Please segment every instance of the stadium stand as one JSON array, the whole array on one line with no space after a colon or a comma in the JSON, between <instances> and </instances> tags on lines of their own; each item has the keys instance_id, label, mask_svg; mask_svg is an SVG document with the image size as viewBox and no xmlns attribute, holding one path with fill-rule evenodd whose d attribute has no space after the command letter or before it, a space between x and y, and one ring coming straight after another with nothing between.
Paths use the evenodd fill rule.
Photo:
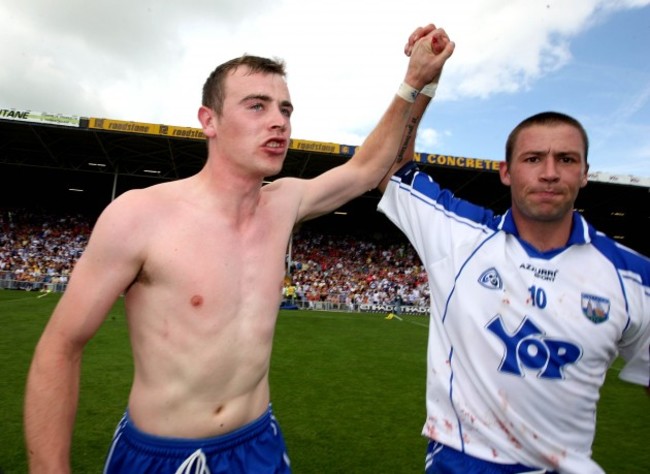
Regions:
<instances>
[{"instance_id":1,"label":"stadium stand","mask_svg":"<svg viewBox=\"0 0 650 474\"><path fill-rule=\"evenodd\" d=\"M181 178L193 174L203 165L205 157L205 143L200 129L167 125L132 122L102 118L88 118L13 109L0 109L0 203L4 206L25 206L46 202L71 210L83 210L97 213L114 197L131 188L148 186L156 182ZM577 204L587 219L599 229L628 246L650 255L650 243L640 231L650 216L650 177L641 178L629 175L615 175L591 170L588 187L583 190ZM418 153L416 158L426 170L434 170L438 181L459 196L501 212L509 206L509 191L499 183L496 160ZM313 177L351 157L355 151L355 146L293 139L282 171L279 176ZM324 228L343 228L360 227L369 232L387 232L391 224L375 210L380 193L371 191L347 204L336 213L320 218Z\"/></svg>"},{"instance_id":2,"label":"stadium stand","mask_svg":"<svg viewBox=\"0 0 650 474\"><path fill-rule=\"evenodd\" d=\"M58 290L65 286L66 276L99 212L115 197L128 189L145 187L162 181L182 178L198 172L205 160L205 142L200 129L99 118L89 118L11 109L0 109L0 210L2 214L0 277L3 285L17 285L22 288ZM292 304L316 308L371 307L391 302L397 293L407 302L426 305L426 278L416 257L402 235L376 208L380 194L376 191L370 191L335 212L306 223L297 232L289 254L290 270L287 280L288 299ZM650 256L650 242L641 230L650 217L650 179L590 172L589 184L581 193L577 206L587 219L599 229L631 248ZM501 212L509 206L509 191L499 183L496 160L418 153L416 159L426 171L433 170L439 182L459 196ZM275 178L284 176L313 177L350 158L356 149L352 146L293 139L282 172Z\"/></svg>"},{"instance_id":3,"label":"stadium stand","mask_svg":"<svg viewBox=\"0 0 650 474\"><path fill-rule=\"evenodd\" d=\"M91 221L83 215L59 215L27 209L17 209L15 210L3 210L0 214L0 288L60 292L64 290L73 266L83 251L90 235Z\"/></svg>"},{"instance_id":4,"label":"stadium stand","mask_svg":"<svg viewBox=\"0 0 650 474\"><path fill-rule=\"evenodd\" d=\"M388 238L373 238L343 234L326 234L310 231L299 231L294 237L289 266L289 280L287 284L296 286L296 306L313 309L386 311L398 294L409 307L427 308L429 297L426 274L418 257L407 242Z\"/></svg>"},{"instance_id":5,"label":"stadium stand","mask_svg":"<svg viewBox=\"0 0 650 474\"><path fill-rule=\"evenodd\" d=\"M404 242L383 238L377 239L341 234L325 234L305 229L294 234L287 262L287 277L285 281L285 299L296 308L331 310L366 310L385 311L399 293L407 306L427 307L428 303L427 279L420 262L411 247ZM0 214L0 288L47 292L61 292L65 289L70 271L83 251L89 237L93 218L80 214L57 213L33 209L5 209Z\"/></svg>"}]
</instances>

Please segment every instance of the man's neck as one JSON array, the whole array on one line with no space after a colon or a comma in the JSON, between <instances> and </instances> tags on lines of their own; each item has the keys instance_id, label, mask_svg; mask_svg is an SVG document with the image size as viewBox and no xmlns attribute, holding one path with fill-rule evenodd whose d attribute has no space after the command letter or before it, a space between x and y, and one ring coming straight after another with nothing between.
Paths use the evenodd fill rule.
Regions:
<instances>
[{"instance_id":1,"label":"man's neck","mask_svg":"<svg viewBox=\"0 0 650 474\"><path fill-rule=\"evenodd\" d=\"M559 221L546 221L532 220L516 214L512 214L520 237L522 239L541 252L544 252L564 247L569 240L571 232L573 216L569 214Z\"/></svg>"}]
</instances>

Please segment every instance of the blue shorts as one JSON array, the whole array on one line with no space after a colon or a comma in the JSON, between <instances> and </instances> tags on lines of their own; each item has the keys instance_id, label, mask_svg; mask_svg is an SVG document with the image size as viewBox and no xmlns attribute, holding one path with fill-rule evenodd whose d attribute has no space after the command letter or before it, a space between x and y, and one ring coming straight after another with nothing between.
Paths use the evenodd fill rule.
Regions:
<instances>
[{"instance_id":1,"label":"blue shorts","mask_svg":"<svg viewBox=\"0 0 650 474\"><path fill-rule=\"evenodd\" d=\"M258 419L230 433L210 438L192 439L159 437L142 432L132 422L127 411L118 425L104 468L104 474L144 473L167 474L179 473L208 474L261 473L290 474L291 470L284 440L278 424L269 405L269 410Z\"/></svg>"},{"instance_id":2,"label":"blue shorts","mask_svg":"<svg viewBox=\"0 0 650 474\"><path fill-rule=\"evenodd\" d=\"M522 464L501 464L483 460L461 452L452 448L430 440L427 447L427 452L425 462L425 474L464 474L468 473L477 474L522 474L527 473L544 474L558 474L553 471L526 466Z\"/></svg>"}]
</instances>

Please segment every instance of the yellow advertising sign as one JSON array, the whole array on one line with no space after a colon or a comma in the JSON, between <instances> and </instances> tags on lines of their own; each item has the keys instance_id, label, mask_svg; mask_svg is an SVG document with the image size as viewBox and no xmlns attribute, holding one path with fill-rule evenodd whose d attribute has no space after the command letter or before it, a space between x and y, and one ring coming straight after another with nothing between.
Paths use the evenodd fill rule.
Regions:
<instances>
[{"instance_id":1,"label":"yellow advertising sign","mask_svg":"<svg viewBox=\"0 0 650 474\"><path fill-rule=\"evenodd\" d=\"M493 171L498 171L500 162L492 160L447 155L420 153L415 153L413 161L417 163L428 165L433 165L467 169ZM351 155L360 147L352 147L349 154ZM342 150L346 149L349 147L342 146Z\"/></svg>"},{"instance_id":2,"label":"yellow advertising sign","mask_svg":"<svg viewBox=\"0 0 650 474\"><path fill-rule=\"evenodd\" d=\"M291 139L289 148L291 149L305 151L310 151L323 153L336 154L341 154L341 145L339 144L322 142L310 141L305 140Z\"/></svg>"},{"instance_id":3,"label":"yellow advertising sign","mask_svg":"<svg viewBox=\"0 0 650 474\"><path fill-rule=\"evenodd\" d=\"M120 132L167 136L178 138L198 139L203 140L205 139L202 129L189 127L182 127L138 122L134 122L100 118L90 118L88 127L94 129L99 129Z\"/></svg>"},{"instance_id":4,"label":"yellow advertising sign","mask_svg":"<svg viewBox=\"0 0 650 474\"><path fill-rule=\"evenodd\" d=\"M418 163L435 165L468 169L494 171L498 171L500 162L492 160L445 155L433 154L415 153L414 161Z\"/></svg>"},{"instance_id":5,"label":"yellow advertising sign","mask_svg":"<svg viewBox=\"0 0 650 474\"><path fill-rule=\"evenodd\" d=\"M89 118L89 128L96 129L100 129L119 132L127 132L145 134L160 134L160 125L144 123L124 121L111 119L95 118Z\"/></svg>"}]
</instances>

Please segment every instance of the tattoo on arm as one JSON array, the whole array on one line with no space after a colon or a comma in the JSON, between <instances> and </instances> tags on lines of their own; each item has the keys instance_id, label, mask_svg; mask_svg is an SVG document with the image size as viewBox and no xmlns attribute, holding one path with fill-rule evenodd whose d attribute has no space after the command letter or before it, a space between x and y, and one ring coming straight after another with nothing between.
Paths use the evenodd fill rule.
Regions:
<instances>
[{"instance_id":1,"label":"tattoo on arm","mask_svg":"<svg viewBox=\"0 0 650 474\"><path fill-rule=\"evenodd\" d=\"M403 137L403 141L401 146L398 152L395 162L400 164L404 159L404 154L407 149L409 144L413 137L414 132L416 131L416 126L419 118L415 117L411 117L411 121L407 125Z\"/></svg>"}]
</instances>

